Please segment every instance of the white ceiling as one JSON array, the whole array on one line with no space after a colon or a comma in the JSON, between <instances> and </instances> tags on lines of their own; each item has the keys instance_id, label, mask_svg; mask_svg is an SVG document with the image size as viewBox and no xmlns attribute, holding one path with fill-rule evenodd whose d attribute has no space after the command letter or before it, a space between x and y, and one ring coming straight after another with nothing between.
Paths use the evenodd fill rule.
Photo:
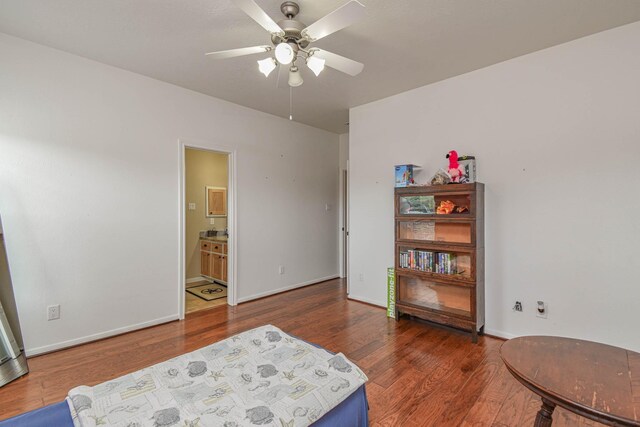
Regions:
<instances>
[{"instance_id":1,"label":"white ceiling","mask_svg":"<svg viewBox=\"0 0 640 427\"><path fill-rule=\"evenodd\" d=\"M304 85L294 90L294 120L337 133L347 132L348 108L385 97L600 31L640 20L640 0L359 0L366 6L367 16L364 20L317 42L316 46L364 63L365 70L353 78L327 67L317 78L303 66ZM276 71L266 79L258 72L256 61L268 55L262 54L224 60L213 60L204 56L205 52L270 43L268 33L228 0L0 0L0 31L88 58L283 117L289 116L289 89L276 87ZM342 5L346 0L300 1L299 19L307 25ZM255 0L276 22L282 18L279 7L282 0Z\"/></svg>"}]
</instances>

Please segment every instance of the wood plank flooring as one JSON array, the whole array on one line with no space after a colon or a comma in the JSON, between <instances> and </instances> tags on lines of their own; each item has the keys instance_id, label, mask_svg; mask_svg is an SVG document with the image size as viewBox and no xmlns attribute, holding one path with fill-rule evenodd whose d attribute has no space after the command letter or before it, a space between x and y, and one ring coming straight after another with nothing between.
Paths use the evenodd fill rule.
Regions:
<instances>
[{"instance_id":1,"label":"wood plank flooring","mask_svg":"<svg viewBox=\"0 0 640 427\"><path fill-rule=\"evenodd\" d=\"M500 339L482 336L478 345L471 344L469 335L404 318L397 322L387 318L384 309L346 299L346 286L342 280L333 280L236 306L222 306L188 315L186 321L170 323L29 359L30 374L0 389L0 420L33 409L62 400L69 389L81 384L94 385L196 349L248 329L269 323L303 339L317 343L332 351L344 353L361 367L368 376L367 390L371 426L531 426L541 401L513 379L499 358ZM599 425L558 408L554 414L554 427Z\"/></svg>"}]
</instances>

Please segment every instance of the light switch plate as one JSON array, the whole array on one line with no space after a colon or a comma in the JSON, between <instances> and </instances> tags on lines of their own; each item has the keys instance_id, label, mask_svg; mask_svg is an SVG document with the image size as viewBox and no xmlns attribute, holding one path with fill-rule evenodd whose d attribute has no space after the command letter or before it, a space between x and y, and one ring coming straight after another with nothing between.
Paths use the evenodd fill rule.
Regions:
<instances>
[{"instance_id":1,"label":"light switch plate","mask_svg":"<svg viewBox=\"0 0 640 427\"><path fill-rule=\"evenodd\" d=\"M191 210L196 210L196 204L194 203L189 203L188 205L188 209Z\"/></svg>"}]
</instances>

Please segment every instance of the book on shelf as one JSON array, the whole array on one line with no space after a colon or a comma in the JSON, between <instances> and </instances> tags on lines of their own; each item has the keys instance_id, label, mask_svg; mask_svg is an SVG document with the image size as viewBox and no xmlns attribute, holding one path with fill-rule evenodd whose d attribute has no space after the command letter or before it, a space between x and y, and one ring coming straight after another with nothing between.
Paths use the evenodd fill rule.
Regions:
<instances>
[{"instance_id":1,"label":"book on shelf","mask_svg":"<svg viewBox=\"0 0 640 427\"><path fill-rule=\"evenodd\" d=\"M458 274L456 254L439 252L427 251L412 249L399 251L399 267L426 272L432 272L450 275Z\"/></svg>"},{"instance_id":2,"label":"book on shelf","mask_svg":"<svg viewBox=\"0 0 640 427\"><path fill-rule=\"evenodd\" d=\"M436 270L438 273L450 275L457 274L457 264L456 255L451 253L438 253L438 258Z\"/></svg>"}]
</instances>

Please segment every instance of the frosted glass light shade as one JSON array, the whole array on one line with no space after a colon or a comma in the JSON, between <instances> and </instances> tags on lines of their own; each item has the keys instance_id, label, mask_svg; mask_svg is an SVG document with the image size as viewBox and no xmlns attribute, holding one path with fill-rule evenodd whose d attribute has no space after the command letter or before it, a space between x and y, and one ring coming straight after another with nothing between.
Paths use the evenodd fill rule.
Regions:
<instances>
[{"instance_id":1,"label":"frosted glass light shade","mask_svg":"<svg viewBox=\"0 0 640 427\"><path fill-rule=\"evenodd\" d=\"M292 87L297 87L303 84L303 79L297 67L291 67L289 74L288 84Z\"/></svg>"},{"instance_id":2,"label":"frosted glass light shade","mask_svg":"<svg viewBox=\"0 0 640 427\"><path fill-rule=\"evenodd\" d=\"M275 49L275 54L277 61L281 64L290 64L294 57L294 52L292 47L286 42L282 42L277 45Z\"/></svg>"},{"instance_id":3,"label":"frosted glass light shade","mask_svg":"<svg viewBox=\"0 0 640 427\"><path fill-rule=\"evenodd\" d=\"M259 71L265 75L265 77L268 77L271 72L276 68L276 63L274 59L272 58L265 58L267 59L260 60L258 61Z\"/></svg>"},{"instance_id":4,"label":"frosted glass light shade","mask_svg":"<svg viewBox=\"0 0 640 427\"><path fill-rule=\"evenodd\" d=\"M320 73L321 73L324 68L325 64L325 60L314 56L309 56L306 61L308 68L312 70L317 77Z\"/></svg>"}]
</instances>

